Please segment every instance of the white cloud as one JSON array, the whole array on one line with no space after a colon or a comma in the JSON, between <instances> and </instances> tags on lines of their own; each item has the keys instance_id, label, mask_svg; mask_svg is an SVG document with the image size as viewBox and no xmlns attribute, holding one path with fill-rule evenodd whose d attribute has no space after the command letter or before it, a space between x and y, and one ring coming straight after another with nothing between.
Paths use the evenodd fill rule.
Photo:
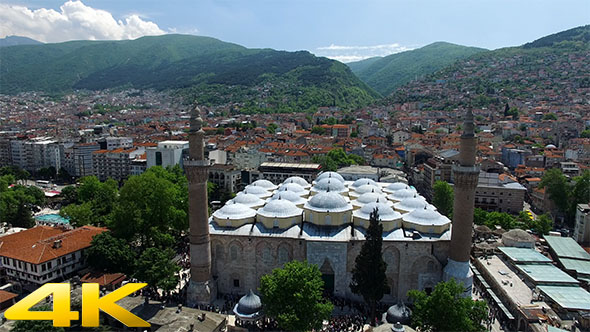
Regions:
<instances>
[{"instance_id":1,"label":"white cloud","mask_svg":"<svg viewBox=\"0 0 590 332\"><path fill-rule=\"evenodd\" d=\"M402 46L396 42L392 44L385 44L365 46L356 46L338 45L330 44L332 45L317 48L315 54L319 56L323 56L343 62L349 62L358 61L372 57L379 56L384 56L414 49L412 47Z\"/></svg>"},{"instance_id":2,"label":"white cloud","mask_svg":"<svg viewBox=\"0 0 590 332\"><path fill-rule=\"evenodd\" d=\"M136 14L129 15L122 20L115 20L110 12L87 6L80 1L73 1L69 0L60 7L60 11L43 8L32 10L26 7L16 5L0 4L0 38L11 35L23 36L44 42L59 42L71 40L110 40L133 39L148 35L160 35L166 33L151 21L146 21Z\"/></svg>"}]
</instances>

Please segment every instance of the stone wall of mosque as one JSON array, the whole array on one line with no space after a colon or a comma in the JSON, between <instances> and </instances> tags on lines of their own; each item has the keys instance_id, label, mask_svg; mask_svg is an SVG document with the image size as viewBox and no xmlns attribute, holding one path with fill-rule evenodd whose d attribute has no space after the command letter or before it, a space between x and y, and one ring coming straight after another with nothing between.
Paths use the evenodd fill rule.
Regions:
<instances>
[{"instance_id":1,"label":"stone wall of mosque","mask_svg":"<svg viewBox=\"0 0 590 332\"><path fill-rule=\"evenodd\" d=\"M351 292L349 286L352 278L351 274L357 256L362 245L362 241L339 242L329 241L310 241L279 237L256 237L224 235L211 235L212 271L220 294L244 294L250 289L256 290L260 285L260 278L274 269L293 259L305 260L318 265L323 272L334 271L334 293L339 296L361 299ZM442 270L447 261L450 241L383 241L383 256L387 266L387 275L391 292L383 297L384 302L395 302L398 298L407 299L407 292L412 289L432 289L442 278Z\"/></svg>"}]
</instances>

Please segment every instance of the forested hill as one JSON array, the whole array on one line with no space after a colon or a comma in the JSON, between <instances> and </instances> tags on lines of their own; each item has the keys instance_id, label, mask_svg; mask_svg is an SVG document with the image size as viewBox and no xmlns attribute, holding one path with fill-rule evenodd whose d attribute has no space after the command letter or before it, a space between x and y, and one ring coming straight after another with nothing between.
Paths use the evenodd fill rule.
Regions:
<instances>
[{"instance_id":1,"label":"forested hill","mask_svg":"<svg viewBox=\"0 0 590 332\"><path fill-rule=\"evenodd\" d=\"M399 53L380 58L371 58L356 62L348 63L348 65L357 76L371 87L383 95L388 95L398 87L413 80L435 72L451 64L460 59L463 59L477 53L486 52L487 50L481 48L462 46L444 42L437 42L418 49Z\"/></svg>"},{"instance_id":2,"label":"forested hill","mask_svg":"<svg viewBox=\"0 0 590 332\"><path fill-rule=\"evenodd\" d=\"M41 42L34 40L30 38L17 36L7 36L3 38L0 38L0 47L12 46L21 45L29 45L42 44Z\"/></svg>"},{"instance_id":3,"label":"forested hill","mask_svg":"<svg viewBox=\"0 0 590 332\"><path fill-rule=\"evenodd\" d=\"M300 111L322 106L358 107L374 101L379 95L356 77L347 66L336 61L314 56L308 52L287 52L268 49L251 49L207 37L183 35L162 35L122 41L79 41L51 44L4 47L0 53L0 94L10 94L27 91L43 91L49 93L61 93L78 89L101 89L123 87L164 90L171 89L187 97L188 102L197 97L199 103L209 105L224 105L231 104L246 112L281 112Z\"/></svg>"},{"instance_id":4,"label":"forested hill","mask_svg":"<svg viewBox=\"0 0 590 332\"><path fill-rule=\"evenodd\" d=\"M506 103L529 102L535 104L564 105L587 104L590 91L590 67L587 62L590 57L590 24L544 37L519 47L512 47L476 54L468 58L460 60L435 73L401 87L388 97L386 103L397 103L418 102L421 108L452 109L469 105L476 107L503 108Z\"/></svg>"}]
</instances>

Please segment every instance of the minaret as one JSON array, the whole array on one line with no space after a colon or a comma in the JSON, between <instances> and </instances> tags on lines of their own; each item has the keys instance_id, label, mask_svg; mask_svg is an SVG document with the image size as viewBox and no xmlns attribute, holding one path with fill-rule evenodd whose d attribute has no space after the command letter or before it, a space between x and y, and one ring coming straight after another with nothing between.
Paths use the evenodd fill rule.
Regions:
<instances>
[{"instance_id":1,"label":"minaret","mask_svg":"<svg viewBox=\"0 0 590 332\"><path fill-rule=\"evenodd\" d=\"M476 163L476 158L477 138L474 132L473 112L468 110L465 117L463 132L460 143L459 163L453 166L454 188L454 201L451 240L448 262L443 271L443 279L446 281L454 278L457 282L461 282L466 288L465 296L471 296L473 276L469 266L472 236L474 205L475 191L478 181L480 167Z\"/></svg>"},{"instance_id":2,"label":"minaret","mask_svg":"<svg viewBox=\"0 0 590 332\"><path fill-rule=\"evenodd\" d=\"M204 158L204 132L202 128L202 121L199 109L196 105L191 114L189 137L189 158L184 161L184 168L188 178L189 210L189 234L191 266L190 271L190 281L187 293L187 304L191 306L197 304L209 304L216 298L216 288L212 280L211 267L211 252L208 217L207 186L209 160Z\"/></svg>"}]
</instances>

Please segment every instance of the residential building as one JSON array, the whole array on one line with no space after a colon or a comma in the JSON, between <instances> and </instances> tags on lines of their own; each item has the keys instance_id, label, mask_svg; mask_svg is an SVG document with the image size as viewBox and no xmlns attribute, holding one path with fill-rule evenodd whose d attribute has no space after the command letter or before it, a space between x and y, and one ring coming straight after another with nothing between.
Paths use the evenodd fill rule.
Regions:
<instances>
[{"instance_id":1,"label":"residential building","mask_svg":"<svg viewBox=\"0 0 590 332\"><path fill-rule=\"evenodd\" d=\"M92 153L99 150L99 144L95 142L88 143L79 143L64 149L64 164L66 171L68 171L70 175L77 177L81 177L93 175L94 171L92 159Z\"/></svg>"},{"instance_id":2,"label":"residential building","mask_svg":"<svg viewBox=\"0 0 590 332\"><path fill-rule=\"evenodd\" d=\"M101 150L113 150L122 148L125 149L129 149L133 147L133 139L129 137L114 137L108 136L110 137L105 137L98 140Z\"/></svg>"},{"instance_id":3,"label":"residential building","mask_svg":"<svg viewBox=\"0 0 590 332\"><path fill-rule=\"evenodd\" d=\"M498 174L494 173L480 172L477 187L475 193L475 207L481 208L485 210L492 211L505 212L515 214L523 210L524 197L526 192L526 188L520 184L513 178L506 174Z\"/></svg>"},{"instance_id":4,"label":"residential building","mask_svg":"<svg viewBox=\"0 0 590 332\"><path fill-rule=\"evenodd\" d=\"M105 231L107 229L90 226L85 226L71 230L47 226L38 226L33 228L1 237L0 242L0 261L9 279L26 285L31 284L38 286L52 281L57 282L62 281L71 276L76 272L86 266L84 252L90 245L92 237Z\"/></svg>"},{"instance_id":5,"label":"residential building","mask_svg":"<svg viewBox=\"0 0 590 332\"><path fill-rule=\"evenodd\" d=\"M578 204L576 211L574 237L577 242L586 245L590 245L590 204Z\"/></svg>"},{"instance_id":6,"label":"residential building","mask_svg":"<svg viewBox=\"0 0 590 332\"><path fill-rule=\"evenodd\" d=\"M144 148L131 148L129 149L120 148L113 150L102 150L94 151L92 155L94 174L99 180L104 181L110 178L119 181L126 179L131 175L132 162L137 156L141 156L144 152Z\"/></svg>"},{"instance_id":7,"label":"residential building","mask_svg":"<svg viewBox=\"0 0 590 332\"><path fill-rule=\"evenodd\" d=\"M298 176L304 178L307 182L311 183L312 181L321 170L321 164L303 164L289 163L269 162L265 162L260 165L257 173L253 173L250 180L253 182L259 179L265 179L275 183L280 183L292 176Z\"/></svg>"},{"instance_id":8,"label":"residential building","mask_svg":"<svg viewBox=\"0 0 590 332\"><path fill-rule=\"evenodd\" d=\"M209 182L215 183L219 187L217 188L222 188L231 193L236 193L239 189L242 180L241 175L241 171L233 165L213 164L209 169Z\"/></svg>"},{"instance_id":9,"label":"residential building","mask_svg":"<svg viewBox=\"0 0 590 332\"><path fill-rule=\"evenodd\" d=\"M433 196L433 187L436 181L452 182L452 164L458 161L459 153L457 150L446 150L441 152L434 157L428 159L424 164L424 169L422 173L422 182L418 183L415 183L418 188L426 198L432 200Z\"/></svg>"},{"instance_id":10,"label":"residential building","mask_svg":"<svg viewBox=\"0 0 590 332\"><path fill-rule=\"evenodd\" d=\"M153 166L160 166L165 167L177 165L182 165L183 157L188 151L188 141L180 141L166 140L158 143L157 147L148 147L146 150L146 156L147 162L146 167L149 168Z\"/></svg>"}]
</instances>

